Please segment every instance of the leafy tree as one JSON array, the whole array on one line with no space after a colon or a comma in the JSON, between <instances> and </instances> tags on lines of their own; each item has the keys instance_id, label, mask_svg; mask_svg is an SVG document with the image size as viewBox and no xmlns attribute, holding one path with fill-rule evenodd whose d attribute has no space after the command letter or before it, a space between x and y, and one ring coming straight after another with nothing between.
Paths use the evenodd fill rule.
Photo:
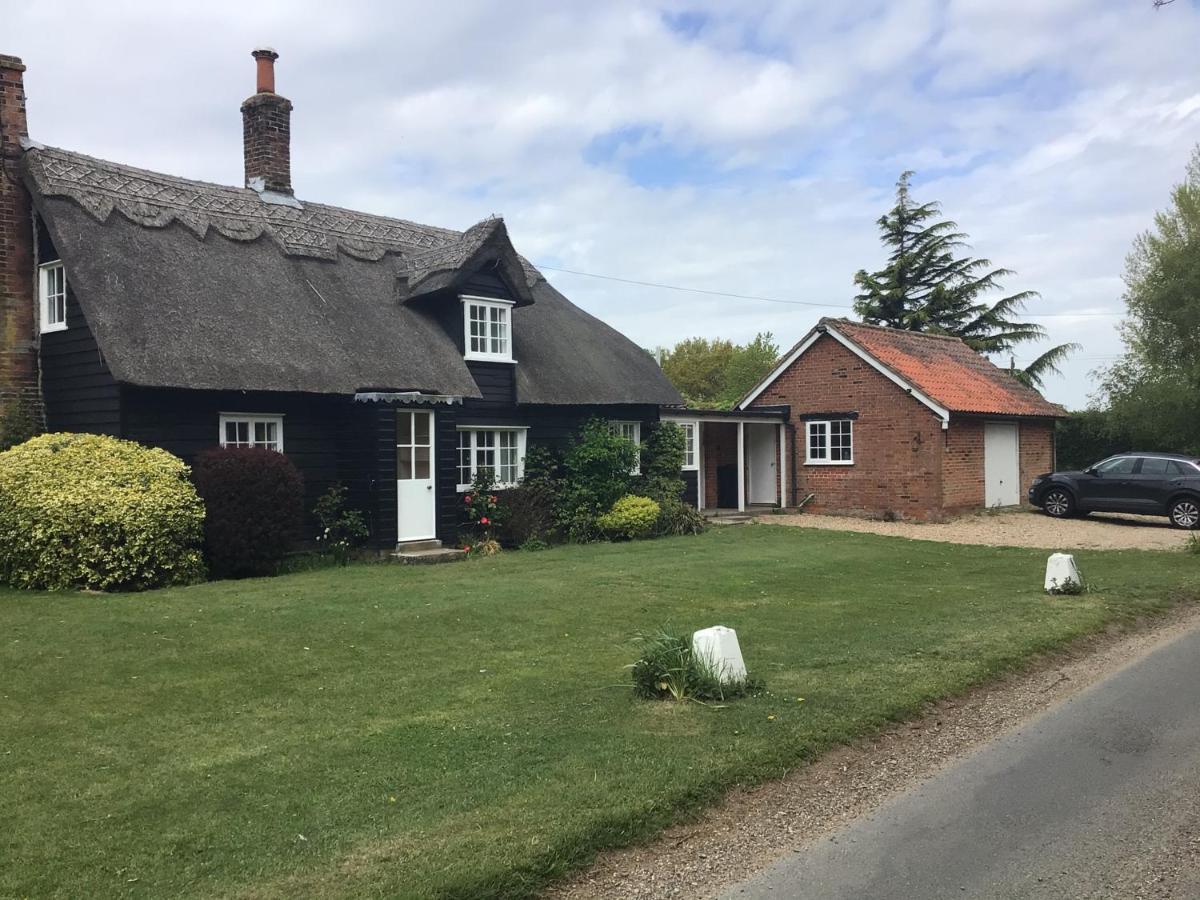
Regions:
<instances>
[{"instance_id":1,"label":"leafy tree","mask_svg":"<svg viewBox=\"0 0 1200 900\"><path fill-rule=\"evenodd\" d=\"M987 296L1002 289L1001 280L1014 273L1007 269L994 268L990 260L962 255L968 237L953 221L941 219L941 206L935 201L917 204L910 195L911 172L905 171L896 184L896 205L878 220L882 241L891 250L885 268L870 274L861 269L853 278L859 289L854 305L855 311L868 323L915 331L956 335L977 351L993 354L1010 351L1016 346L1045 338L1043 327L1017 319L1026 302L1038 296L1034 291L1023 291L989 302ZM1047 374L1055 372L1076 345L1064 344L1047 351L1025 369L1013 372L1025 384L1039 387Z\"/></svg>"},{"instance_id":2,"label":"leafy tree","mask_svg":"<svg viewBox=\"0 0 1200 900\"><path fill-rule=\"evenodd\" d=\"M743 346L726 339L693 338L683 341L663 353L661 361L663 371L691 406L729 408L768 374L778 357L779 351L771 333L764 331Z\"/></svg>"},{"instance_id":3,"label":"leafy tree","mask_svg":"<svg viewBox=\"0 0 1200 900\"><path fill-rule=\"evenodd\" d=\"M1126 262L1124 298L1128 314L1120 329L1127 348L1124 357L1103 373L1100 398L1109 401L1115 422L1140 446L1151 449L1172 449L1200 453L1200 145L1193 153L1184 180L1172 190L1170 206L1155 216L1154 227L1137 238Z\"/></svg>"}]
</instances>

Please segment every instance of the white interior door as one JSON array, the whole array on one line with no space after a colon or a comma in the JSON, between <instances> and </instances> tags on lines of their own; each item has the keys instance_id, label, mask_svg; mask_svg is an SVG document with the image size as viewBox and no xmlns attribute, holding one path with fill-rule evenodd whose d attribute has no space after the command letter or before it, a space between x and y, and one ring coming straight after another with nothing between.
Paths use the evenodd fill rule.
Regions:
<instances>
[{"instance_id":1,"label":"white interior door","mask_svg":"<svg viewBox=\"0 0 1200 900\"><path fill-rule=\"evenodd\" d=\"M774 425L752 424L747 426L748 430L750 480L748 502L753 503L766 503L773 504L777 502L777 487L776 478L777 458Z\"/></svg>"},{"instance_id":2,"label":"white interior door","mask_svg":"<svg viewBox=\"0 0 1200 900\"><path fill-rule=\"evenodd\" d=\"M984 442L985 502L987 506L1011 506L1020 503L1019 462L1019 433L1017 424L1008 422L985 422Z\"/></svg>"},{"instance_id":3,"label":"white interior door","mask_svg":"<svg viewBox=\"0 0 1200 900\"><path fill-rule=\"evenodd\" d=\"M436 535L436 496L433 459L434 414L428 411L398 410L396 414L396 449L397 472L398 542L433 539Z\"/></svg>"}]
</instances>

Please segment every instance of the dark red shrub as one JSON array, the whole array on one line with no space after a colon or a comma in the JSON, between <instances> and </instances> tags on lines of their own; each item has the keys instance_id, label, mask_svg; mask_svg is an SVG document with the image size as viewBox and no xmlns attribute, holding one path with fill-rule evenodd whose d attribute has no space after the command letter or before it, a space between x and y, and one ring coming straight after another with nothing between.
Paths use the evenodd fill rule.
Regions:
<instances>
[{"instance_id":1,"label":"dark red shrub","mask_svg":"<svg viewBox=\"0 0 1200 900\"><path fill-rule=\"evenodd\" d=\"M213 448L200 453L193 467L193 480L205 506L205 548L214 577L242 577L275 574L281 560L298 536L303 516L303 478L294 464L281 453L264 448Z\"/></svg>"}]
</instances>

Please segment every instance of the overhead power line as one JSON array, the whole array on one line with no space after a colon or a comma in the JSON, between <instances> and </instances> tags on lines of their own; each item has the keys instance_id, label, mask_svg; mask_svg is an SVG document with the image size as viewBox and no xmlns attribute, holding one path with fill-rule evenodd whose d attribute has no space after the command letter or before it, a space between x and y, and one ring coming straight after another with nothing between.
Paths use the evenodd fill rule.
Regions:
<instances>
[{"instance_id":1,"label":"overhead power line","mask_svg":"<svg viewBox=\"0 0 1200 900\"><path fill-rule=\"evenodd\" d=\"M779 304L847 310L852 310L852 306L839 304L753 295L697 288L628 278L569 269L548 265L536 264L538 268L573 275L639 286L718 297L766 302ZM1028 318L1067 318L1120 317L1122 312L1079 312L1075 313L1043 314L1028 314Z\"/></svg>"}]
</instances>

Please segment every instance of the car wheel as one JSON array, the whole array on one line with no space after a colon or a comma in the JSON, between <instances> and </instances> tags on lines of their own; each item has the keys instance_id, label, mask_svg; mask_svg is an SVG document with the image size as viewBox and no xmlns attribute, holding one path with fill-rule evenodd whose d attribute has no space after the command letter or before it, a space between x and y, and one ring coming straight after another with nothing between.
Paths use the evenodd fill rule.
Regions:
<instances>
[{"instance_id":1,"label":"car wheel","mask_svg":"<svg viewBox=\"0 0 1200 900\"><path fill-rule=\"evenodd\" d=\"M1170 521L1177 527L1187 529L1194 529L1200 526L1200 502L1192 498L1182 498L1172 503L1169 512Z\"/></svg>"},{"instance_id":2,"label":"car wheel","mask_svg":"<svg viewBox=\"0 0 1200 900\"><path fill-rule=\"evenodd\" d=\"M1073 513L1074 502L1070 492L1060 488L1054 488L1044 494L1042 500L1042 508L1047 515L1057 518L1064 518L1069 516Z\"/></svg>"}]
</instances>

